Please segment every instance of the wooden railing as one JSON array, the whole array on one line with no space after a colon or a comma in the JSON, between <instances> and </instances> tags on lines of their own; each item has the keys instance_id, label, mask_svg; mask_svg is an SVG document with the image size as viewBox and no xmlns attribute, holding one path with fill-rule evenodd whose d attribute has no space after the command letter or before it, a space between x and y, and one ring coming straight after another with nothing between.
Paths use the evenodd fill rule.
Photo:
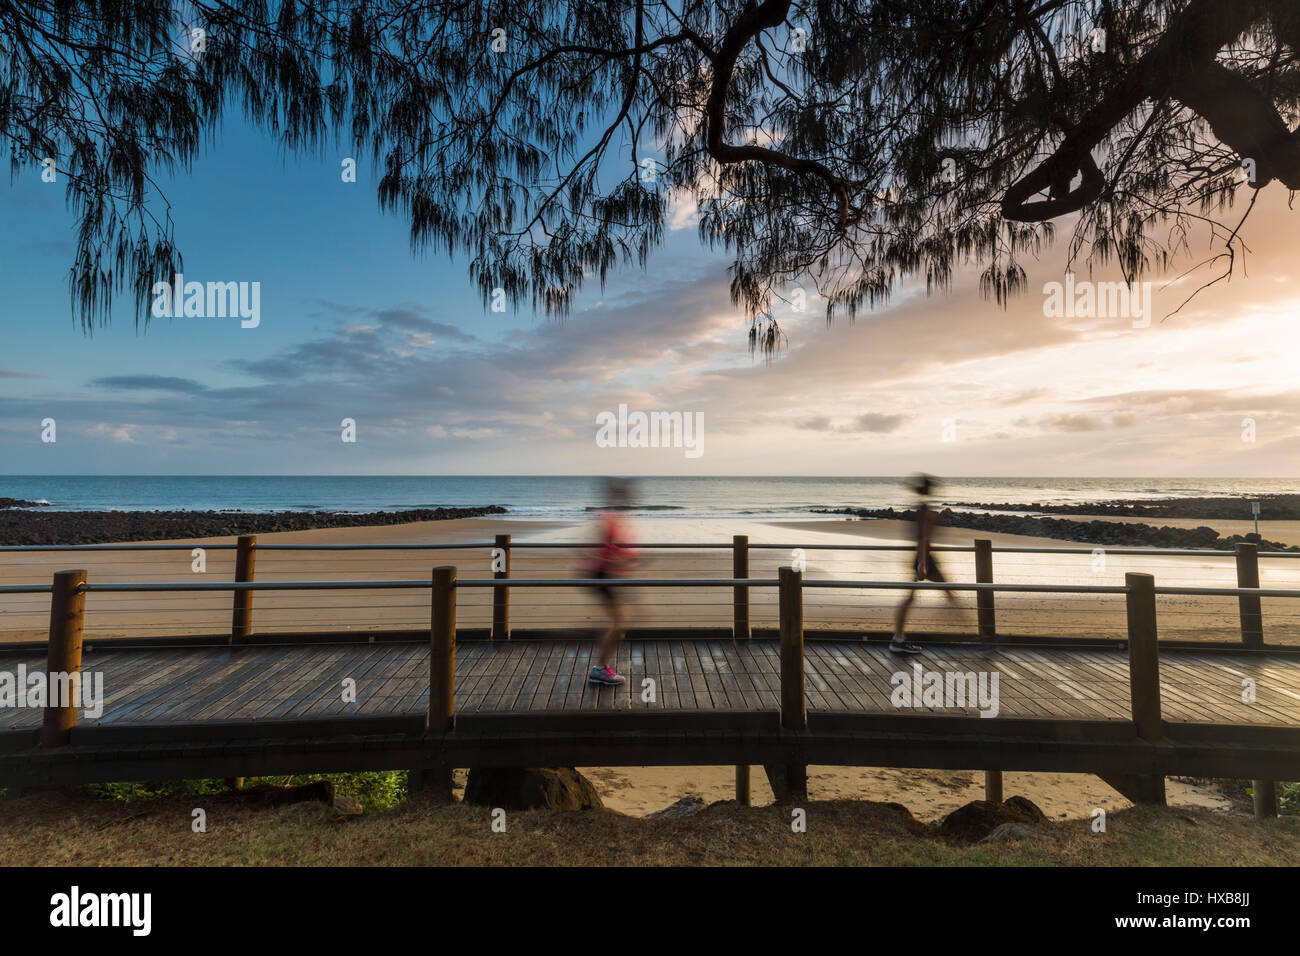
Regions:
<instances>
[{"instance_id":1,"label":"wooden railing","mask_svg":"<svg viewBox=\"0 0 1300 956\"><path fill-rule=\"evenodd\" d=\"M994 585L994 554L1054 554L1185 557L1234 559L1237 589L1205 588L1184 591L1161 589L1162 594L1194 594L1238 597L1239 635L1245 649L1265 648L1261 597L1288 597L1294 592L1284 589L1260 589L1259 559L1300 559L1300 552L1260 552L1255 543L1238 543L1234 551L1183 549L994 546L989 539L975 539L972 545L933 545L934 552L974 553L975 586L905 582L843 581L824 586L866 589L975 590L978 635L982 640L998 637L996 591L1060 590L1051 585ZM95 590L233 590L230 642L234 647L247 644L253 630L253 597L255 590L308 589L289 582L256 583L256 556L258 552L441 551L483 550L490 554L492 571L491 638L504 641L510 637L510 593L514 588L537 583L537 579L511 578L511 560L514 550L574 549L598 547L594 543L514 542L509 534L498 534L492 542L365 544L259 544L255 535L240 536L234 544L203 544L203 550L235 550L234 585L217 584L202 587L178 584L166 586L96 585ZM748 579L751 551L821 551L910 552L910 546L867 544L801 544L751 543L747 535L735 535L730 544L657 542L637 546L642 549L731 550L733 579ZM112 551L193 550L194 544L161 543L149 544L0 546L0 552L65 553ZM739 641L751 636L751 611L748 588L736 586L732 597L732 636ZM0 586L0 593L39 593L44 587ZM1110 588L1078 586L1067 593L1122 593ZM410 587L411 582L380 582L373 586ZM348 586L349 582L317 582L317 587ZM563 586L582 586L582 580L564 580Z\"/></svg>"}]
</instances>

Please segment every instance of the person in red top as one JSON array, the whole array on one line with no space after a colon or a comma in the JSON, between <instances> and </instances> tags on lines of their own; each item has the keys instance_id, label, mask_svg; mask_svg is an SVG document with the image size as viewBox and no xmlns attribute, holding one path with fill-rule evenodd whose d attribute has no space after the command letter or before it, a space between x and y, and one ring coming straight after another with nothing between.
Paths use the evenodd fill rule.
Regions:
<instances>
[{"instance_id":1,"label":"person in red top","mask_svg":"<svg viewBox=\"0 0 1300 956\"><path fill-rule=\"evenodd\" d=\"M630 529L621 514L630 506L630 488L624 480L610 479L606 485L606 507L601 511L599 520L600 536L598 545L584 564L584 573L589 578L601 580L622 576L635 568L636 550L631 545ZM611 667L611 660L618 645L626 633L627 607L618 594L619 589L606 584L597 584L592 586L604 604L610 623L596 645L597 662L591 666L588 682L607 685L621 684L625 680Z\"/></svg>"}]
</instances>

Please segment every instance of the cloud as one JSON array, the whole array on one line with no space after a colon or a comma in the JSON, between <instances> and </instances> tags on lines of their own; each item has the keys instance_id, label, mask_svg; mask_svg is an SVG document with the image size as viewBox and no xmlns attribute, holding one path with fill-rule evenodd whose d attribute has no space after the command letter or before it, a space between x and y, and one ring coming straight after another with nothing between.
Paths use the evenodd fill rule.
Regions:
<instances>
[{"instance_id":1,"label":"cloud","mask_svg":"<svg viewBox=\"0 0 1300 956\"><path fill-rule=\"evenodd\" d=\"M90 386L119 390L143 391L147 390L166 391L193 394L206 391L207 387L191 379L176 377L142 374L137 375L111 376L94 379L90 382Z\"/></svg>"},{"instance_id":2,"label":"cloud","mask_svg":"<svg viewBox=\"0 0 1300 956\"><path fill-rule=\"evenodd\" d=\"M372 315L377 321L386 326L434 336L440 339L462 342L475 342L475 337L449 324L435 321L411 308L391 308L373 311Z\"/></svg>"},{"instance_id":3,"label":"cloud","mask_svg":"<svg viewBox=\"0 0 1300 956\"><path fill-rule=\"evenodd\" d=\"M0 369L0 378L12 378L31 379L40 378L40 375L32 373Z\"/></svg>"},{"instance_id":4,"label":"cloud","mask_svg":"<svg viewBox=\"0 0 1300 956\"><path fill-rule=\"evenodd\" d=\"M1045 388L1032 388L1017 393L998 402L999 405L1007 407L1026 403L1050 394L1052 390Z\"/></svg>"},{"instance_id":5,"label":"cloud","mask_svg":"<svg viewBox=\"0 0 1300 956\"><path fill-rule=\"evenodd\" d=\"M818 431L829 431L832 426L831 419L827 416L816 416L797 422L797 427L803 430Z\"/></svg>"},{"instance_id":6,"label":"cloud","mask_svg":"<svg viewBox=\"0 0 1300 956\"><path fill-rule=\"evenodd\" d=\"M912 416L905 414L864 413L853 419L852 423L840 427L838 431L851 432L886 433L895 431L903 425Z\"/></svg>"},{"instance_id":7,"label":"cloud","mask_svg":"<svg viewBox=\"0 0 1300 956\"><path fill-rule=\"evenodd\" d=\"M1032 423L1045 429L1076 432L1096 431L1104 426L1100 419L1093 416L1078 414L1055 413L1042 416ZM1028 419L1019 419L1017 424L1032 424Z\"/></svg>"}]
</instances>

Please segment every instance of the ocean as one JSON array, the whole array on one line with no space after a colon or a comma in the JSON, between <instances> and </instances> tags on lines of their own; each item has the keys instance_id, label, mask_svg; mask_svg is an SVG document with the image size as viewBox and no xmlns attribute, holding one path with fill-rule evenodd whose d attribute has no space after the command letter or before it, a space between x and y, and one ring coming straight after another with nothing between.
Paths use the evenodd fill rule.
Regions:
<instances>
[{"instance_id":1,"label":"ocean","mask_svg":"<svg viewBox=\"0 0 1300 956\"><path fill-rule=\"evenodd\" d=\"M513 517L535 519L576 517L601 504L602 479L583 476L0 476L0 496L48 502L53 510L185 510L373 512L422 508L503 505ZM819 507L910 508L913 502L902 477L726 477L684 476L634 478L635 512L660 517L803 517ZM943 478L935 497L941 504L1062 504L1123 499L1156 500L1189 497L1237 497L1300 492L1300 479L1134 478L979 478Z\"/></svg>"}]
</instances>

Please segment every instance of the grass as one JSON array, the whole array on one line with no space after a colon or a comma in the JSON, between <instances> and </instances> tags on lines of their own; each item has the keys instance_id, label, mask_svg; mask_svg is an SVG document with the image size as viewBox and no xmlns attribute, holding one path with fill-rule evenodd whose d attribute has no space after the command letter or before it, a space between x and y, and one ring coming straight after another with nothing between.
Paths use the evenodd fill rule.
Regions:
<instances>
[{"instance_id":1,"label":"grass","mask_svg":"<svg viewBox=\"0 0 1300 956\"><path fill-rule=\"evenodd\" d=\"M1036 826L1044 838L974 846L949 843L899 805L854 800L806 803L807 833L793 833L790 806L743 808L731 802L714 804L691 818L644 820L605 810L570 813L539 811L507 813L505 833L493 832L488 808L400 799L404 774L338 775L362 779L339 782L368 807L364 816L334 823L330 809L316 802L271 808L252 807L215 781L94 787L37 793L0 802L0 857L12 863L55 865L300 865L304 866L437 865L674 865L1165 866L1300 865L1300 816L1258 823L1247 814L1184 808L1137 807L1109 814L1106 833L1092 833L1089 820L1049 821ZM206 811L207 832L192 832L193 809Z\"/></svg>"}]
</instances>

